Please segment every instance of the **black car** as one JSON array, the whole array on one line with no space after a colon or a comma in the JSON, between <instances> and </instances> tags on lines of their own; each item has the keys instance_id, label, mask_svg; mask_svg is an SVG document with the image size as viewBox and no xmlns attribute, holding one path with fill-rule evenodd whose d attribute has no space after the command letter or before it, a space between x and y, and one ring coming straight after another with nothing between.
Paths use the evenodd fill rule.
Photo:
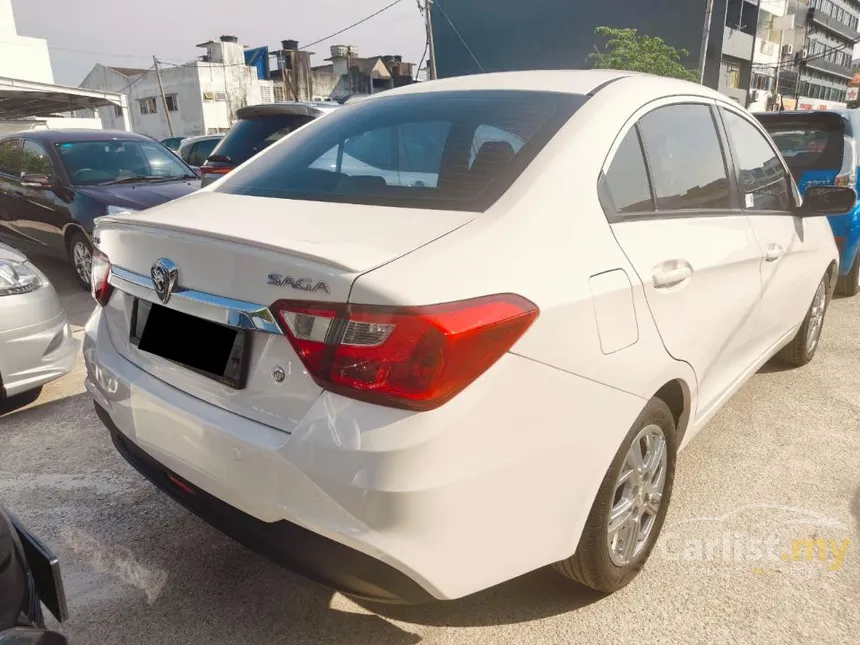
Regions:
<instances>
[{"instance_id":1,"label":"black car","mask_svg":"<svg viewBox=\"0 0 860 645\"><path fill-rule=\"evenodd\" d=\"M91 238L95 218L108 214L142 210L180 197L199 189L200 182L195 172L173 153L159 143L147 137L127 132L79 129L26 131L0 139L0 240L28 254L43 254L71 260L76 270L76 276L82 287L89 289L92 251Z\"/></svg>"},{"instance_id":2,"label":"black car","mask_svg":"<svg viewBox=\"0 0 860 645\"><path fill-rule=\"evenodd\" d=\"M323 103L287 102L249 106L239 109L236 114L237 120L230 130L199 169L202 177L202 185L205 186L215 181L281 138L300 127L339 108L337 104Z\"/></svg>"},{"instance_id":3,"label":"black car","mask_svg":"<svg viewBox=\"0 0 860 645\"><path fill-rule=\"evenodd\" d=\"M68 609L58 560L51 550L36 537L0 504L0 645L67 645L67 639L54 631L47 631L42 608L43 604L60 623L68 619Z\"/></svg>"}]
</instances>

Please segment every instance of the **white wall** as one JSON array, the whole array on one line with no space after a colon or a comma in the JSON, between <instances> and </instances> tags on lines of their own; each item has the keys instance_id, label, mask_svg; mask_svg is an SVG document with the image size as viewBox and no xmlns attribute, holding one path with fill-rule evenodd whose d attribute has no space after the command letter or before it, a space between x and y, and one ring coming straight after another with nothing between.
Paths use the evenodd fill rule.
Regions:
<instances>
[{"instance_id":1,"label":"white wall","mask_svg":"<svg viewBox=\"0 0 860 645\"><path fill-rule=\"evenodd\" d=\"M51 84L54 82L47 42L42 39L18 36L11 5L11 0L0 0L0 76L9 77L17 79Z\"/></svg>"},{"instance_id":2,"label":"white wall","mask_svg":"<svg viewBox=\"0 0 860 645\"><path fill-rule=\"evenodd\" d=\"M240 44L216 42L207 46L208 55L219 62L193 62L179 66L162 65L161 72L164 94L176 96L177 109L169 113L175 136L194 136L227 131L234 121L236 111L243 106L265 102L262 87L270 88L266 95L271 95L272 82L258 80L255 70L244 65L244 49ZM165 110L155 72L150 71L137 77L129 78L98 64L82 83L82 87L117 92L125 88L133 131L161 140L170 136ZM103 124L106 129L122 129L122 120L111 107L98 110ZM156 98L156 113L146 114L141 113L141 100Z\"/></svg>"},{"instance_id":3,"label":"white wall","mask_svg":"<svg viewBox=\"0 0 860 645\"><path fill-rule=\"evenodd\" d=\"M121 93L136 77L128 77L108 67L97 64L79 85L83 88ZM110 130L125 130L124 122L121 113L113 105L92 110L77 111L74 115L79 117L88 116L94 116L101 119L102 128ZM129 116L133 132L136 121L136 114L129 103Z\"/></svg>"}]
</instances>

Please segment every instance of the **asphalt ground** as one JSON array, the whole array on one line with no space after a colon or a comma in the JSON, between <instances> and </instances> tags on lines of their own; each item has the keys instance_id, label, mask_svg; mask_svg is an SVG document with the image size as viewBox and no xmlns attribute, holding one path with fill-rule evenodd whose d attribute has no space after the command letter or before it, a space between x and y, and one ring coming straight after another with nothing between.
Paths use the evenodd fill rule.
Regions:
<instances>
[{"instance_id":1,"label":"asphalt ground","mask_svg":"<svg viewBox=\"0 0 860 645\"><path fill-rule=\"evenodd\" d=\"M55 550L61 561L72 619L58 628L76 644L351 644L355 645L553 643L647 645L653 643L857 644L860 640L860 297L832 301L819 351L811 365L792 371L772 364L753 377L679 457L674 494L661 539L645 570L630 586L610 597L602 597L570 583L551 570L543 569L462 600L415 607L397 607L360 604L279 569L207 526L154 488L121 459L112 446L84 389L82 360L71 374L47 386L34 404L0 416L0 499ZM78 288L66 266L33 258L54 280L78 338L92 307L89 295Z\"/></svg>"}]
</instances>

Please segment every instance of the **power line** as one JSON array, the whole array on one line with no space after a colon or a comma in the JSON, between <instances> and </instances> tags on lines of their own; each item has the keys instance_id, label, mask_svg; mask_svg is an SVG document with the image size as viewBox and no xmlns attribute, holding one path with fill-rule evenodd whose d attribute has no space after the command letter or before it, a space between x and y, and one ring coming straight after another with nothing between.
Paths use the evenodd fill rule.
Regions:
<instances>
[{"instance_id":1,"label":"power line","mask_svg":"<svg viewBox=\"0 0 860 645\"><path fill-rule=\"evenodd\" d=\"M302 46L305 49L321 43L345 32L368 21L373 18L403 1L404 0L396 0L377 11L354 23L336 32L318 40Z\"/></svg>"},{"instance_id":2,"label":"power line","mask_svg":"<svg viewBox=\"0 0 860 645\"><path fill-rule=\"evenodd\" d=\"M485 70L452 21L439 0L434 0L434 4L438 6L443 16L451 27L456 35L478 67L483 74Z\"/></svg>"}]
</instances>

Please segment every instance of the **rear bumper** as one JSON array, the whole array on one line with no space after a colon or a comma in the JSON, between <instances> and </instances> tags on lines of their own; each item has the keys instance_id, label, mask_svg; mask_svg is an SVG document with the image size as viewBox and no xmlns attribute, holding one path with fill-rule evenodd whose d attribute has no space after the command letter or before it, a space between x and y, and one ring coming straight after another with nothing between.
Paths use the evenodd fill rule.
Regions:
<instances>
[{"instance_id":1,"label":"rear bumper","mask_svg":"<svg viewBox=\"0 0 860 645\"><path fill-rule=\"evenodd\" d=\"M171 472L124 436L114 423L105 409L96 403L95 408L98 416L110 432L114 446L130 465L160 489L206 522L240 543L285 568L325 586L357 597L375 601L417 604L434 600L433 596L414 581L396 569L376 559L285 520L272 523L263 522L227 504ZM182 486L174 483L178 479Z\"/></svg>"},{"instance_id":2,"label":"rear bumper","mask_svg":"<svg viewBox=\"0 0 860 645\"><path fill-rule=\"evenodd\" d=\"M572 555L599 485L620 443L645 402L639 397L512 355L506 355L480 379L444 407L424 414L386 408L323 393L290 434L227 411L162 382L118 353L108 332L106 318L98 308L87 324L84 348L88 387L122 454L157 485L225 533L285 566L333 588L370 599L409 602L463 597ZM168 473L180 477L180 486L170 481Z\"/></svg>"}]
</instances>

